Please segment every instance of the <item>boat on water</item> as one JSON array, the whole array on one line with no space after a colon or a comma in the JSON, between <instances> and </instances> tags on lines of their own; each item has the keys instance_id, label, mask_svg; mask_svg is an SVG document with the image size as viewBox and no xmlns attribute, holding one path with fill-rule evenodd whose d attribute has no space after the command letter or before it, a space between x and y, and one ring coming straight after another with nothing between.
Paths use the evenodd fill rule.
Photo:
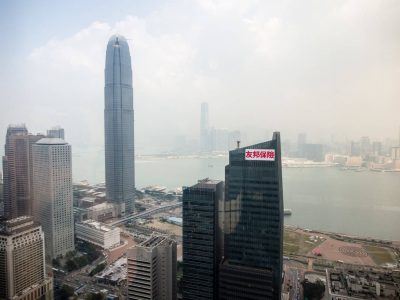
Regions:
<instances>
[{"instance_id":1,"label":"boat on water","mask_svg":"<svg viewBox=\"0 0 400 300\"><path fill-rule=\"evenodd\" d=\"M290 209L284 209L284 214L285 216L289 216L292 215L292 210Z\"/></svg>"}]
</instances>

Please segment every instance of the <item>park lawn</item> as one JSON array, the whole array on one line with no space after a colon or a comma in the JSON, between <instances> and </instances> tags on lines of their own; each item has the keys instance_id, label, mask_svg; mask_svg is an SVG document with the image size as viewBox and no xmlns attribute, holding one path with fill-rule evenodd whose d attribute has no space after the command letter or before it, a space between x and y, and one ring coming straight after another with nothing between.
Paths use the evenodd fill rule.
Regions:
<instances>
[{"instance_id":1,"label":"park lawn","mask_svg":"<svg viewBox=\"0 0 400 300\"><path fill-rule=\"evenodd\" d=\"M377 265L381 265L387 263L394 263L395 261L391 252L389 249L383 247L368 245L363 245L364 248L368 254L374 261Z\"/></svg>"},{"instance_id":2,"label":"park lawn","mask_svg":"<svg viewBox=\"0 0 400 300\"><path fill-rule=\"evenodd\" d=\"M284 234L283 251L285 255L295 254L296 255L306 255L308 252L323 242L321 241L315 242L311 242L308 235L293 231L294 230L286 229L285 227Z\"/></svg>"}]
</instances>

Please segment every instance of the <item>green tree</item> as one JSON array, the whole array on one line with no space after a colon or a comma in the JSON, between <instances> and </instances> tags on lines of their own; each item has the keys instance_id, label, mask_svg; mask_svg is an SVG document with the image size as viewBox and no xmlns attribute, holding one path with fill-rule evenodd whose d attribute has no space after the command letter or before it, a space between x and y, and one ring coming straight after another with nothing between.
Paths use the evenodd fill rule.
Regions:
<instances>
[{"instance_id":1,"label":"green tree","mask_svg":"<svg viewBox=\"0 0 400 300\"><path fill-rule=\"evenodd\" d=\"M65 285L62 285L61 289L59 294L61 299L67 299L72 296L74 295L74 289L70 286L63 284Z\"/></svg>"},{"instance_id":2,"label":"green tree","mask_svg":"<svg viewBox=\"0 0 400 300\"><path fill-rule=\"evenodd\" d=\"M60 267L60 263L59 259L53 259L52 262L53 267L57 268Z\"/></svg>"},{"instance_id":3,"label":"green tree","mask_svg":"<svg viewBox=\"0 0 400 300\"><path fill-rule=\"evenodd\" d=\"M78 269L78 266L75 261L76 260L70 259L66 262L65 266L68 272L70 272L76 269Z\"/></svg>"},{"instance_id":4,"label":"green tree","mask_svg":"<svg viewBox=\"0 0 400 300\"><path fill-rule=\"evenodd\" d=\"M98 265L90 272L90 274L88 275L93 276L98 273L105 269L106 265L106 263L102 263Z\"/></svg>"}]
</instances>

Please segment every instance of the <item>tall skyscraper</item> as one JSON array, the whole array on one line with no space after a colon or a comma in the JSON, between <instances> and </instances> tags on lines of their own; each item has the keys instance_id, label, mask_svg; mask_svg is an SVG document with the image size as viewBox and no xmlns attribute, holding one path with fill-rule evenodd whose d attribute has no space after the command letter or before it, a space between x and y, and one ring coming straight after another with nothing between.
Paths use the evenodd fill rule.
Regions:
<instances>
[{"instance_id":1,"label":"tall skyscraper","mask_svg":"<svg viewBox=\"0 0 400 300\"><path fill-rule=\"evenodd\" d=\"M183 299L188 300L195 299L197 300L218 299L218 270L223 248L223 237L222 233L223 227L223 205L224 183L221 181L210 180L207 178L190 187L183 189L183 251L183 280L182 284L183 294Z\"/></svg>"},{"instance_id":2,"label":"tall skyscraper","mask_svg":"<svg viewBox=\"0 0 400 300\"><path fill-rule=\"evenodd\" d=\"M224 255L220 270L219 279L220 299L233 300L246 299L250 300L263 299L280 299L281 295L283 252L283 203L281 157L280 134L275 132L272 140L246 147L233 150L229 152L229 163L225 170L225 192Z\"/></svg>"},{"instance_id":3,"label":"tall skyscraper","mask_svg":"<svg viewBox=\"0 0 400 300\"><path fill-rule=\"evenodd\" d=\"M40 226L34 222L32 217L22 216L17 218L0 222L0 299L53 299L53 294L52 279L46 275L45 271L44 248L44 235Z\"/></svg>"},{"instance_id":4,"label":"tall skyscraper","mask_svg":"<svg viewBox=\"0 0 400 300\"><path fill-rule=\"evenodd\" d=\"M166 300L176 300L176 270L177 250L175 241L166 237L160 236L152 236L147 240L136 246L134 246L127 251L127 260L128 268L127 279L128 299L133 300L151 299Z\"/></svg>"},{"instance_id":5,"label":"tall skyscraper","mask_svg":"<svg viewBox=\"0 0 400 300\"><path fill-rule=\"evenodd\" d=\"M25 125L12 125L7 128L5 151L5 155L3 159L4 189L4 213L5 217L10 219L25 215L32 215L33 204L32 175L32 145L44 136L40 135L30 135Z\"/></svg>"},{"instance_id":6,"label":"tall skyscraper","mask_svg":"<svg viewBox=\"0 0 400 300\"><path fill-rule=\"evenodd\" d=\"M47 137L52 138L59 138L64 140L65 138L65 134L64 129L59 126L55 126L48 130L47 131Z\"/></svg>"},{"instance_id":7,"label":"tall skyscraper","mask_svg":"<svg viewBox=\"0 0 400 300\"><path fill-rule=\"evenodd\" d=\"M63 256L68 252L74 250L74 230L73 207L72 180L71 151L71 146L63 140L55 138L43 138L33 145L33 184L35 208L34 215L35 219L41 223L45 236L45 240L46 258L48 261L59 256Z\"/></svg>"},{"instance_id":8,"label":"tall skyscraper","mask_svg":"<svg viewBox=\"0 0 400 300\"><path fill-rule=\"evenodd\" d=\"M208 103L204 102L201 105L200 127L200 150L204 152L206 151L210 151L210 134L209 129L210 131L209 124L209 116Z\"/></svg>"},{"instance_id":9,"label":"tall skyscraper","mask_svg":"<svg viewBox=\"0 0 400 300\"><path fill-rule=\"evenodd\" d=\"M105 132L105 162L106 194L107 200L119 204L119 215L133 212L134 208L135 178L134 153L134 121L133 98L131 60L128 43L124 37L119 35L115 35L110 38L107 46L105 70L105 108L104 112Z\"/></svg>"}]
</instances>

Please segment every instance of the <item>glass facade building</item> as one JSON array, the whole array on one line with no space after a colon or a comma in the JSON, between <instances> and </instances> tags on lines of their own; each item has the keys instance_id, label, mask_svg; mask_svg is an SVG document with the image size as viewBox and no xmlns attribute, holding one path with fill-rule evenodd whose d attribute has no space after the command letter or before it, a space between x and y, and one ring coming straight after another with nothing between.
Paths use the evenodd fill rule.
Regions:
<instances>
[{"instance_id":1,"label":"glass facade building","mask_svg":"<svg viewBox=\"0 0 400 300\"><path fill-rule=\"evenodd\" d=\"M231 300L240 299L254 300L259 299L281 299L281 293L283 253L283 202L281 160L280 133L274 133L272 140L247 147L235 149L229 152L229 165L226 166L225 175L226 184L225 189L224 254L223 260L220 266L219 283L220 299L227 299Z\"/></svg>"},{"instance_id":2,"label":"glass facade building","mask_svg":"<svg viewBox=\"0 0 400 300\"><path fill-rule=\"evenodd\" d=\"M110 38L107 46L105 72L105 108L104 112L105 130L105 162L106 194L109 201L119 204L119 214L129 213L133 212L134 206L135 179L134 154L134 120L133 99L132 76L131 60L128 43L125 38L119 35L115 35Z\"/></svg>"},{"instance_id":3,"label":"glass facade building","mask_svg":"<svg viewBox=\"0 0 400 300\"><path fill-rule=\"evenodd\" d=\"M26 215L32 215L34 210L33 193L32 158L32 145L43 137L41 134L35 135L29 134L25 125L10 125L7 130L5 149L5 155L3 159L4 193L4 215L9 219L15 218Z\"/></svg>"},{"instance_id":4,"label":"glass facade building","mask_svg":"<svg viewBox=\"0 0 400 300\"><path fill-rule=\"evenodd\" d=\"M188 300L218 299L218 266L220 262L222 247L222 228L223 204L224 182L205 179L191 187L184 188L182 201L183 209L183 279L182 283L183 295L183 299Z\"/></svg>"}]
</instances>

